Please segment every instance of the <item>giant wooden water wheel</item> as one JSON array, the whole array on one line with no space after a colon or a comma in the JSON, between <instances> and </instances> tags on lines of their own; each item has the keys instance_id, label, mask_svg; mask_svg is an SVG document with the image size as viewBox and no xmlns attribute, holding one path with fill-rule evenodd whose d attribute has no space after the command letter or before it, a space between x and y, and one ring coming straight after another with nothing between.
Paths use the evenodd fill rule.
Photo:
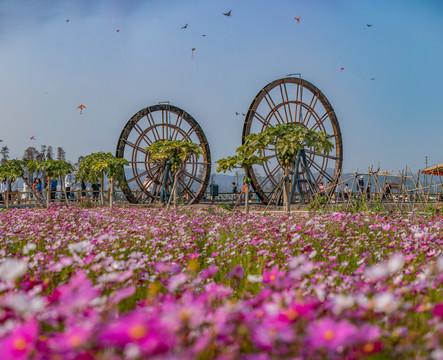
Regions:
<instances>
[{"instance_id":1,"label":"giant wooden water wheel","mask_svg":"<svg viewBox=\"0 0 443 360\"><path fill-rule=\"evenodd\" d=\"M155 142L162 140L174 140L191 141L200 145L204 155L197 159L195 155L189 156L182 165L180 169L178 183L178 194L183 203L191 204L197 202L202 198L209 182L211 167L210 149L205 135L201 127L192 116L180 108L167 104L159 104L142 109L131 118L123 129L118 142L116 156L127 159L130 164L125 168L126 186L123 191L128 200L132 203L139 203L152 202L160 199L162 192L162 185L166 185L166 194L170 193L173 183L173 174L169 172L167 162L158 160L151 161L149 153L145 149Z\"/></svg>"},{"instance_id":2,"label":"giant wooden water wheel","mask_svg":"<svg viewBox=\"0 0 443 360\"><path fill-rule=\"evenodd\" d=\"M298 178L310 183L305 185L316 191L321 181L326 185L330 182L336 183L341 172L343 157L342 140L340 128L335 112L324 94L315 86L311 83L298 77L288 77L273 81L264 87L257 95L251 104L244 123L242 141L250 134L264 131L267 127L284 123L298 123L310 129L317 131L321 130L330 135L335 147L332 153L327 155L316 153L314 149L308 148L304 149L307 161L306 168L301 166L298 170L294 168L289 175L289 180L293 182L294 174L298 172ZM262 166L251 166L248 170L254 191L264 203L269 203L270 195L278 185L283 173L283 169L278 160L277 153L268 150L265 154L269 161Z\"/></svg>"}]
</instances>

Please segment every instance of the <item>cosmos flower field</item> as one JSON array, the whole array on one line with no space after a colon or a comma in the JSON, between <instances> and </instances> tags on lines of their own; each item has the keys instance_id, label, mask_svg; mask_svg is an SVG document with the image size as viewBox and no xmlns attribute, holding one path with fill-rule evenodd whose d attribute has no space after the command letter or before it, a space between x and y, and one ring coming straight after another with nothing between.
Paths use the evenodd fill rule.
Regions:
<instances>
[{"instance_id":1,"label":"cosmos flower field","mask_svg":"<svg viewBox=\"0 0 443 360\"><path fill-rule=\"evenodd\" d=\"M326 213L287 216L250 214L246 215L220 210L198 210L121 209L56 207L51 209L17 209L0 212L0 351L2 359L243 359L247 360L286 359L443 359L443 217L426 215Z\"/></svg>"}]
</instances>

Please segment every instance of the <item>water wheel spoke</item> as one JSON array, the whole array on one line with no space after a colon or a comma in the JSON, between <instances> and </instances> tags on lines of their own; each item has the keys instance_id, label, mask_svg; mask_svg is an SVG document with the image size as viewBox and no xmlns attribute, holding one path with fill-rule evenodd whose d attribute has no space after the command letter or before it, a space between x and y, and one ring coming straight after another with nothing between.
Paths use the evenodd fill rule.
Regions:
<instances>
[{"instance_id":1,"label":"water wheel spoke","mask_svg":"<svg viewBox=\"0 0 443 360\"><path fill-rule=\"evenodd\" d=\"M333 160L338 160L338 157L328 154L317 153L311 150L307 149L305 149L305 152L309 154L326 158Z\"/></svg>"},{"instance_id":2,"label":"water wheel spoke","mask_svg":"<svg viewBox=\"0 0 443 360\"><path fill-rule=\"evenodd\" d=\"M135 176L128 180L127 179L127 183L129 183L137 179L138 179L143 176L147 174L148 172L146 169L145 171Z\"/></svg>"},{"instance_id":3,"label":"water wheel spoke","mask_svg":"<svg viewBox=\"0 0 443 360\"><path fill-rule=\"evenodd\" d=\"M145 149L141 148L138 146L127 140L122 140L126 143L125 144L131 147L135 150L141 152L146 155L148 155L148 153Z\"/></svg>"},{"instance_id":4,"label":"water wheel spoke","mask_svg":"<svg viewBox=\"0 0 443 360\"><path fill-rule=\"evenodd\" d=\"M324 169L314 161L309 158L307 158L307 162L313 167L317 170L320 175L321 176L326 178L331 181L333 181L333 178L327 173L325 169Z\"/></svg>"},{"instance_id":5,"label":"water wheel spoke","mask_svg":"<svg viewBox=\"0 0 443 360\"><path fill-rule=\"evenodd\" d=\"M161 138L159 133L157 129L157 125L155 121L152 113L150 109L148 109L148 114L146 117L148 121L150 128L148 129L153 129L152 133L155 139L155 141L158 141L163 139L165 138Z\"/></svg>"},{"instance_id":6,"label":"water wheel spoke","mask_svg":"<svg viewBox=\"0 0 443 360\"><path fill-rule=\"evenodd\" d=\"M186 170L182 170L182 174L186 176L187 176L194 181L197 181L199 183L203 183L203 180L190 173Z\"/></svg>"}]
</instances>

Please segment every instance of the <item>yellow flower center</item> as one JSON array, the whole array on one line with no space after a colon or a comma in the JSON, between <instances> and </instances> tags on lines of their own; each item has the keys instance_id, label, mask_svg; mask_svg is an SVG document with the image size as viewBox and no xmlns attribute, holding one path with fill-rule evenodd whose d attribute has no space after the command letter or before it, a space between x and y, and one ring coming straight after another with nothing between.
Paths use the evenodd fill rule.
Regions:
<instances>
[{"instance_id":1,"label":"yellow flower center","mask_svg":"<svg viewBox=\"0 0 443 360\"><path fill-rule=\"evenodd\" d=\"M17 337L13 342L13 348L16 350L24 350L26 348L27 344L26 339L22 337Z\"/></svg>"},{"instance_id":2,"label":"yellow flower center","mask_svg":"<svg viewBox=\"0 0 443 360\"><path fill-rule=\"evenodd\" d=\"M182 309L181 311L180 309L179 316L182 321L187 321L191 318L191 314L190 310L186 309Z\"/></svg>"},{"instance_id":3,"label":"yellow flower center","mask_svg":"<svg viewBox=\"0 0 443 360\"><path fill-rule=\"evenodd\" d=\"M129 329L129 335L133 340L137 340L143 338L146 334L147 333L146 329L143 325L139 324L136 324Z\"/></svg>"},{"instance_id":4,"label":"yellow flower center","mask_svg":"<svg viewBox=\"0 0 443 360\"><path fill-rule=\"evenodd\" d=\"M274 275L270 275L270 279L271 281L275 280L276 276Z\"/></svg>"},{"instance_id":5,"label":"yellow flower center","mask_svg":"<svg viewBox=\"0 0 443 360\"><path fill-rule=\"evenodd\" d=\"M334 332L330 330L326 331L324 334L324 338L327 340L332 340L334 337Z\"/></svg>"},{"instance_id":6,"label":"yellow flower center","mask_svg":"<svg viewBox=\"0 0 443 360\"><path fill-rule=\"evenodd\" d=\"M368 343L363 346L363 351L366 353L371 353L374 349L374 344L370 343Z\"/></svg>"},{"instance_id":7,"label":"yellow flower center","mask_svg":"<svg viewBox=\"0 0 443 360\"><path fill-rule=\"evenodd\" d=\"M293 309L289 309L286 311L286 315L288 319L292 321L293 320L295 320L298 316L299 315L297 311Z\"/></svg>"},{"instance_id":8,"label":"yellow flower center","mask_svg":"<svg viewBox=\"0 0 443 360\"><path fill-rule=\"evenodd\" d=\"M274 328L270 328L269 330L269 334L272 336L276 336L278 333L276 329Z\"/></svg>"},{"instance_id":9,"label":"yellow flower center","mask_svg":"<svg viewBox=\"0 0 443 360\"><path fill-rule=\"evenodd\" d=\"M82 341L81 337L77 335L72 335L69 339L69 344L73 347L79 347L77 346L81 345Z\"/></svg>"}]
</instances>

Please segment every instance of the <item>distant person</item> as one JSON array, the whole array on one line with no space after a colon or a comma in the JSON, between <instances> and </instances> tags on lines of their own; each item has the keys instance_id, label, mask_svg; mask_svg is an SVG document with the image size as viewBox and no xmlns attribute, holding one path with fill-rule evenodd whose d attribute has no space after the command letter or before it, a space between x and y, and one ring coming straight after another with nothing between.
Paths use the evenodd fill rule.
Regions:
<instances>
[{"instance_id":1,"label":"distant person","mask_svg":"<svg viewBox=\"0 0 443 360\"><path fill-rule=\"evenodd\" d=\"M51 200L55 200L56 196L57 186L58 182L57 179L51 178L49 182L50 190L50 198Z\"/></svg>"},{"instance_id":2,"label":"distant person","mask_svg":"<svg viewBox=\"0 0 443 360\"><path fill-rule=\"evenodd\" d=\"M71 178L71 174L69 171L65 177L65 181L64 182L66 194L67 199L69 199L71 194L71 189L72 185Z\"/></svg>"},{"instance_id":3,"label":"distant person","mask_svg":"<svg viewBox=\"0 0 443 360\"><path fill-rule=\"evenodd\" d=\"M247 183L243 183L242 188L242 199L246 199L246 195L248 187L248 184Z\"/></svg>"},{"instance_id":4,"label":"distant person","mask_svg":"<svg viewBox=\"0 0 443 360\"><path fill-rule=\"evenodd\" d=\"M93 193L93 201L98 201L98 197L101 185L99 181L97 180L96 182L91 185Z\"/></svg>"},{"instance_id":5,"label":"distant person","mask_svg":"<svg viewBox=\"0 0 443 360\"><path fill-rule=\"evenodd\" d=\"M146 177L143 184L143 187L146 194L145 201L151 199L151 196L153 196L154 185L154 181L149 177Z\"/></svg>"},{"instance_id":6,"label":"distant person","mask_svg":"<svg viewBox=\"0 0 443 360\"><path fill-rule=\"evenodd\" d=\"M20 203L20 200L18 194L19 194L18 187L18 181L17 179L15 180L10 182L9 187L10 185L10 197L11 203L18 202L16 203Z\"/></svg>"},{"instance_id":7,"label":"distant person","mask_svg":"<svg viewBox=\"0 0 443 360\"><path fill-rule=\"evenodd\" d=\"M235 182L232 182L232 192L234 201L236 198L237 193L238 195L238 191L237 186Z\"/></svg>"},{"instance_id":8,"label":"distant person","mask_svg":"<svg viewBox=\"0 0 443 360\"><path fill-rule=\"evenodd\" d=\"M81 195L82 199L85 199L86 195L86 184L82 178L81 183L81 191L82 189Z\"/></svg>"},{"instance_id":9,"label":"distant person","mask_svg":"<svg viewBox=\"0 0 443 360\"><path fill-rule=\"evenodd\" d=\"M1 202L5 202L6 196L8 185L7 179L5 178L0 184L0 200Z\"/></svg>"},{"instance_id":10,"label":"distant person","mask_svg":"<svg viewBox=\"0 0 443 360\"><path fill-rule=\"evenodd\" d=\"M361 196L363 197L364 189L364 180L363 176L360 176L360 177L357 183L358 190Z\"/></svg>"},{"instance_id":11,"label":"distant person","mask_svg":"<svg viewBox=\"0 0 443 360\"><path fill-rule=\"evenodd\" d=\"M366 190L366 199L369 201L371 197L371 186L372 185L368 184Z\"/></svg>"},{"instance_id":12,"label":"distant person","mask_svg":"<svg viewBox=\"0 0 443 360\"><path fill-rule=\"evenodd\" d=\"M390 199L391 195L391 188L390 184L387 184L385 188L385 194L387 199Z\"/></svg>"},{"instance_id":13,"label":"distant person","mask_svg":"<svg viewBox=\"0 0 443 360\"><path fill-rule=\"evenodd\" d=\"M340 200L341 196L341 189L340 185L336 185L335 190L335 201L339 202L338 201Z\"/></svg>"},{"instance_id":14,"label":"distant person","mask_svg":"<svg viewBox=\"0 0 443 360\"><path fill-rule=\"evenodd\" d=\"M23 192L21 196L21 199L25 201L26 203L30 196L29 192L28 179L26 176L24 179L25 180L23 184Z\"/></svg>"},{"instance_id":15,"label":"distant person","mask_svg":"<svg viewBox=\"0 0 443 360\"><path fill-rule=\"evenodd\" d=\"M321 196L325 196L326 192L325 186L323 182L320 182L319 187L319 195Z\"/></svg>"},{"instance_id":16,"label":"distant person","mask_svg":"<svg viewBox=\"0 0 443 360\"><path fill-rule=\"evenodd\" d=\"M39 178L37 178L35 179L36 187L36 192L37 196L42 197L42 193L43 187L42 189L42 184Z\"/></svg>"},{"instance_id":17,"label":"distant person","mask_svg":"<svg viewBox=\"0 0 443 360\"><path fill-rule=\"evenodd\" d=\"M32 188L33 192L37 194L37 182L38 178L34 178L32 185ZM31 194L31 198L35 197L33 196L35 195Z\"/></svg>"},{"instance_id":18,"label":"distant person","mask_svg":"<svg viewBox=\"0 0 443 360\"><path fill-rule=\"evenodd\" d=\"M349 199L350 193L349 185L346 182L344 190L344 199L347 200Z\"/></svg>"}]
</instances>

